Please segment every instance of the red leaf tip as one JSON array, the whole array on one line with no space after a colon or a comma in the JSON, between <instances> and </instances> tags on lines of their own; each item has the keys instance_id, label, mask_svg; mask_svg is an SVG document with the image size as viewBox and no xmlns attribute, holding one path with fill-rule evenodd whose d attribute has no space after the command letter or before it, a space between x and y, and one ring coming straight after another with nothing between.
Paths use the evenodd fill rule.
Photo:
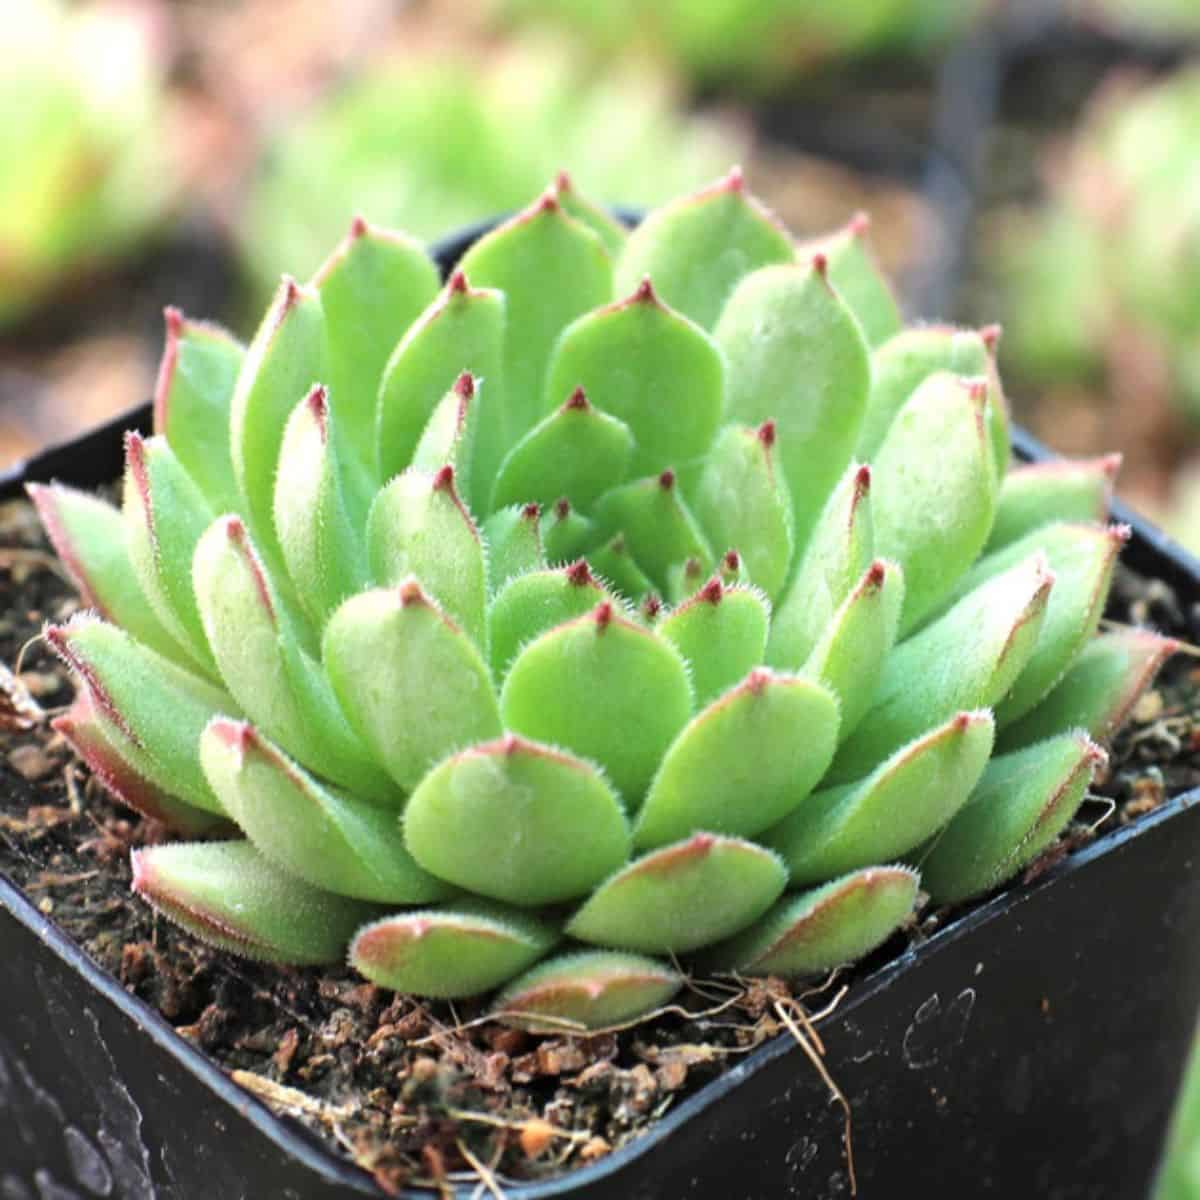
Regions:
<instances>
[{"instance_id":1,"label":"red leaf tip","mask_svg":"<svg viewBox=\"0 0 1200 1200\"><path fill-rule=\"evenodd\" d=\"M184 316L181 310L175 306L168 306L163 309L168 341L176 339L181 335L184 323Z\"/></svg>"},{"instance_id":2,"label":"red leaf tip","mask_svg":"<svg viewBox=\"0 0 1200 1200\"><path fill-rule=\"evenodd\" d=\"M736 573L741 569L741 559L738 551L734 549L730 549L725 554L723 558L723 564L728 571Z\"/></svg>"},{"instance_id":3,"label":"red leaf tip","mask_svg":"<svg viewBox=\"0 0 1200 1200\"><path fill-rule=\"evenodd\" d=\"M875 588L882 586L886 572L884 561L876 559L868 569L866 576L866 582L868 587Z\"/></svg>"},{"instance_id":4,"label":"red leaf tip","mask_svg":"<svg viewBox=\"0 0 1200 1200\"><path fill-rule=\"evenodd\" d=\"M281 315L287 312L300 300L300 289L296 280L290 274L282 277L282 298Z\"/></svg>"},{"instance_id":5,"label":"red leaf tip","mask_svg":"<svg viewBox=\"0 0 1200 1200\"><path fill-rule=\"evenodd\" d=\"M366 220L360 215L355 215L351 221L349 235L352 239L358 239L364 237L368 230L368 226Z\"/></svg>"},{"instance_id":6,"label":"red leaf tip","mask_svg":"<svg viewBox=\"0 0 1200 1200\"><path fill-rule=\"evenodd\" d=\"M401 608L406 608L426 605L427 601L418 581L414 579L406 579L397 587L397 595Z\"/></svg>"},{"instance_id":7,"label":"red leaf tip","mask_svg":"<svg viewBox=\"0 0 1200 1200\"><path fill-rule=\"evenodd\" d=\"M981 405L987 400L988 382L983 378L965 378L962 382L972 402Z\"/></svg>"},{"instance_id":8,"label":"red leaf tip","mask_svg":"<svg viewBox=\"0 0 1200 1200\"><path fill-rule=\"evenodd\" d=\"M709 852L716 843L716 838L712 833L704 832L698 832L689 839L688 846L695 854L705 854Z\"/></svg>"},{"instance_id":9,"label":"red leaf tip","mask_svg":"<svg viewBox=\"0 0 1200 1200\"><path fill-rule=\"evenodd\" d=\"M755 668L747 675L745 683L746 689L753 695L760 696L764 693L771 677L771 673L767 670L762 668Z\"/></svg>"},{"instance_id":10,"label":"red leaf tip","mask_svg":"<svg viewBox=\"0 0 1200 1200\"><path fill-rule=\"evenodd\" d=\"M474 397L476 387L476 383L473 375L468 371L463 371L458 377L454 385L454 392L462 399L468 400Z\"/></svg>"},{"instance_id":11,"label":"red leaf tip","mask_svg":"<svg viewBox=\"0 0 1200 1200\"><path fill-rule=\"evenodd\" d=\"M572 187L572 183L570 175L566 169L561 169L556 173L554 187L555 191L559 193L565 193L570 191Z\"/></svg>"},{"instance_id":12,"label":"red leaf tip","mask_svg":"<svg viewBox=\"0 0 1200 1200\"><path fill-rule=\"evenodd\" d=\"M1132 529L1130 525L1126 524L1114 524L1108 526L1106 531L1113 544L1119 549L1127 543L1132 535Z\"/></svg>"},{"instance_id":13,"label":"red leaf tip","mask_svg":"<svg viewBox=\"0 0 1200 1200\"><path fill-rule=\"evenodd\" d=\"M745 185L745 181L743 171L740 165L735 164L731 168L723 180L723 185L725 189L733 193L740 193L744 191Z\"/></svg>"},{"instance_id":14,"label":"red leaf tip","mask_svg":"<svg viewBox=\"0 0 1200 1200\"><path fill-rule=\"evenodd\" d=\"M718 605L723 598L725 590L720 578L713 576L698 593L699 599L713 605Z\"/></svg>"},{"instance_id":15,"label":"red leaf tip","mask_svg":"<svg viewBox=\"0 0 1200 1200\"><path fill-rule=\"evenodd\" d=\"M649 592L644 597L641 604L641 611L644 618L648 621L653 621L658 617L663 608L663 602L660 596L654 592Z\"/></svg>"},{"instance_id":16,"label":"red leaf tip","mask_svg":"<svg viewBox=\"0 0 1200 1200\"><path fill-rule=\"evenodd\" d=\"M847 231L851 236L860 238L865 236L869 231L871 223L869 214L860 210L853 215L847 225Z\"/></svg>"},{"instance_id":17,"label":"red leaf tip","mask_svg":"<svg viewBox=\"0 0 1200 1200\"><path fill-rule=\"evenodd\" d=\"M464 271L460 268L456 268L451 274L447 283L447 291L451 294L465 294L468 290L468 282Z\"/></svg>"},{"instance_id":18,"label":"red leaf tip","mask_svg":"<svg viewBox=\"0 0 1200 1200\"><path fill-rule=\"evenodd\" d=\"M564 411L586 411L590 406L584 390L582 386L577 386L572 393L564 405Z\"/></svg>"},{"instance_id":19,"label":"red leaf tip","mask_svg":"<svg viewBox=\"0 0 1200 1200\"><path fill-rule=\"evenodd\" d=\"M649 275L645 275L637 287L631 298L632 302L639 303L657 303L657 297L651 279Z\"/></svg>"},{"instance_id":20,"label":"red leaf tip","mask_svg":"<svg viewBox=\"0 0 1200 1200\"><path fill-rule=\"evenodd\" d=\"M322 442L327 441L327 423L328 409L327 404L328 396L326 386L315 383L306 398L306 405L317 426Z\"/></svg>"},{"instance_id":21,"label":"red leaf tip","mask_svg":"<svg viewBox=\"0 0 1200 1200\"><path fill-rule=\"evenodd\" d=\"M227 538L232 542L239 543L245 540L245 536L246 532L244 524L241 518L235 515L230 515L225 518L224 527Z\"/></svg>"},{"instance_id":22,"label":"red leaf tip","mask_svg":"<svg viewBox=\"0 0 1200 1200\"><path fill-rule=\"evenodd\" d=\"M580 587L589 586L594 582L588 564L584 558L580 558L565 568L565 575L567 580L570 584Z\"/></svg>"},{"instance_id":23,"label":"red leaf tip","mask_svg":"<svg viewBox=\"0 0 1200 1200\"><path fill-rule=\"evenodd\" d=\"M961 712L953 719L952 726L954 732L961 734L967 730L972 721L972 714L967 712Z\"/></svg>"},{"instance_id":24,"label":"red leaf tip","mask_svg":"<svg viewBox=\"0 0 1200 1200\"><path fill-rule=\"evenodd\" d=\"M1003 332L1001 324L993 323L984 327L979 330L980 337L983 342L988 353L994 356Z\"/></svg>"},{"instance_id":25,"label":"red leaf tip","mask_svg":"<svg viewBox=\"0 0 1200 1200\"><path fill-rule=\"evenodd\" d=\"M144 894L150 887L150 868L145 859L145 848L134 848L131 852L130 860L131 866L131 890L136 894Z\"/></svg>"},{"instance_id":26,"label":"red leaf tip","mask_svg":"<svg viewBox=\"0 0 1200 1200\"><path fill-rule=\"evenodd\" d=\"M453 492L454 487L455 472L453 465L447 463L437 471L434 477L432 486L434 491L444 490Z\"/></svg>"},{"instance_id":27,"label":"red leaf tip","mask_svg":"<svg viewBox=\"0 0 1200 1200\"><path fill-rule=\"evenodd\" d=\"M565 496L559 498L554 505L554 510L555 516L558 521L562 521L566 520L570 513L571 509L569 500Z\"/></svg>"},{"instance_id":28,"label":"red leaf tip","mask_svg":"<svg viewBox=\"0 0 1200 1200\"><path fill-rule=\"evenodd\" d=\"M549 188L542 195L536 203L535 212L539 214L549 214L558 212L561 208L556 192L553 188Z\"/></svg>"},{"instance_id":29,"label":"red leaf tip","mask_svg":"<svg viewBox=\"0 0 1200 1200\"><path fill-rule=\"evenodd\" d=\"M758 440L768 450L774 446L776 439L776 425L774 419L768 419L758 428L757 433Z\"/></svg>"},{"instance_id":30,"label":"red leaf tip","mask_svg":"<svg viewBox=\"0 0 1200 1200\"><path fill-rule=\"evenodd\" d=\"M1118 452L1103 456L1099 461L1099 468L1101 473L1111 483L1117 476L1123 463L1123 455Z\"/></svg>"},{"instance_id":31,"label":"red leaf tip","mask_svg":"<svg viewBox=\"0 0 1200 1200\"><path fill-rule=\"evenodd\" d=\"M869 491L871 483L871 469L869 464L863 464L858 469L855 476L855 488L857 497L860 497Z\"/></svg>"},{"instance_id":32,"label":"red leaf tip","mask_svg":"<svg viewBox=\"0 0 1200 1200\"><path fill-rule=\"evenodd\" d=\"M541 512L540 504L536 502L529 502L523 506L521 514L522 519L535 523L540 520Z\"/></svg>"},{"instance_id":33,"label":"red leaf tip","mask_svg":"<svg viewBox=\"0 0 1200 1200\"><path fill-rule=\"evenodd\" d=\"M256 741L253 729L247 722L228 719L219 719L212 722L210 727L215 736L229 748L241 755Z\"/></svg>"},{"instance_id":34,"label":"red leaf tip","mask_svg":"<svg viewBox=\"0 0 1200 1200\"><path fill-rule=\"evenodd\" d=\"M812 256L811 264L815 272L823 279L827 279L828 275L828 259L825 253L819 252Z\"/></svg>"},{"instance_id":35,"label":"red leaf tip","mask_svg":"<svg viewBox=\"0 0 1200 1200\"><path fill-rule=\"evenodd\" d=\"M660 473L658 480L659 486L665 491L669 491L674 487L676 479L675 473L673 469L667 468Z\"/></svg>"},{"instance_id":36,"label":"red leaf tip","mask_svg":"<svg viewBox=\"0 0 1200 1200\"><path fill-rule=\"evenodd\" d=\"M593 611L592 616L597 628L597 631L602 633L607 629L611 622L614 614L612 603L605 601L599 604Z\"/></svg>"}]
</instances>

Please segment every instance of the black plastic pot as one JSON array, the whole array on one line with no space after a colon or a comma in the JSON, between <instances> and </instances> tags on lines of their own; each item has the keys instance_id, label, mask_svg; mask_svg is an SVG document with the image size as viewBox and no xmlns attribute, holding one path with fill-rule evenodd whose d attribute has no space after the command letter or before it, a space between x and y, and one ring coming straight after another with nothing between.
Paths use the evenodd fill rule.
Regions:
<instances>
[{"instance_id":1,"label":"black plastic pot","mask_svg":"<svg viewBox=\"0 0 1200 1200\"><path fill-rule=\"evenodd\" d=\"M898 938L862 968L837 1011L821 1025L828 1070L849 1098L860 1196L1142 1198L1152 1175L1200 1004L1200 870L1200 793L1196 791L1096 841L1028 885L1016 884L906 951ZM19 891L0 878L0 1200L279 1198L286 1200L341 1200L384 1193L297 1124L277 1118L91 961ZM833 1198L850 1192L841 1112L795 1041L785 1035L755 1051L667 1114L645 1137L557 1181L505 1188L512 1200L559 1197L599 1200ZM120 473L120 428L145 423L145 408L124 421L21 464L0 480L0 497L17 493L24 481L51 477L86 487ZM1190 605L1200 596L1200 565L1119 505L1115 515L1135 528L1125 559L1134 570L1167 580ZM476 231L441 247L442 266L454 260ZM1027 457L1042 457L1043 449L1019 433L1017 449Z\"/></svg>"}]
</instances>

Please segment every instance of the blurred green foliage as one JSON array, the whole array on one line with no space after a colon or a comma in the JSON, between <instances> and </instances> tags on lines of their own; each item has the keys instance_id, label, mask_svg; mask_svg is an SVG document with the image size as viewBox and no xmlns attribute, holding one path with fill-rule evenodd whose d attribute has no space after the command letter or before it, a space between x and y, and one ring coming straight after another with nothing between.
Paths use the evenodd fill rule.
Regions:
<instances>
[{"instance_id":1,"label":"blurred green foliage","mask_svg":"<svg viewBox=\"0 0 1200 1200\"><path fill-rule=\"evenodd\" d=\"M662 0L650 6L631 0L497 0L500 18L516 22L557 22L574 30L595 50L606 54L631 44L646 48L698 82L733 80L750 90L763 90L785 84L806 68L834 59L874 54L919 55L943 44L971 26L984 10L985 0L691 0Z\"/></svg>"},{"instance_id":2,"label":"blurred green foliage","mask_svg":"<svg viewBox=\"0 0 1200 1200\"><path fill-rule=\"evenodd\" d=\"M1007 357L1024 375L1042 382L1085 382L1102 379L1109 356L1121 336L1133 331L1164 364L1174 398L1182 409L1200 420L1200 153L1200 69L1190 69L1129 95L1124 89L1103 94L1062 162L1049 205L1034 217L1017 223L999 242L993 265L1003 289Z\"/></svg>"},{"instance_id":3,"label":"blurred green foliage","mask_svg":"<svg viewBox=\"0 0 1200 1200\"><path fill-rule=\"evenodd\" d=\"M428 240L490 215L520 207L565 165L582 188L601 201L648 205L703 184L740 155L741 141L709 121L681 116L659 78L629 65L589 75L560 42L519 43L489 60L430 58L378 70L343 88L302 116L269 146L249 195L241 230L244 256L257 285L265 291L286 271L304 279L314 270L357 213L378 224L404 228Z\"/></svg>"},{"instance_id":4,"label":"blurred green foliage","mask_svg":"<svg viewBox=\"0 0 1200 1200\"><path fill-rule=\"evenodd\" d=\"M67 7L49 0L0 0L0 22L5 52L0 78L0 326L28 311L66 277L121 255L163 215L171 190L170 175L158 134L159 80L152 50L152 33L140 10L103 4Z\"/></svg>"}]
</instances>

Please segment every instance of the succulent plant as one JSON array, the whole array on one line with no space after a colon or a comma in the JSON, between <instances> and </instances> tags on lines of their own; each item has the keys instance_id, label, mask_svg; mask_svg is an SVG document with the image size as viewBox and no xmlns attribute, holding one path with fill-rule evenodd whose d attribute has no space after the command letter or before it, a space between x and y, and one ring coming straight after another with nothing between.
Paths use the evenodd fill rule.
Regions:
<instances>
[{"instance_id":1,"label":"succulent plant","mask_svg":"<svg viewBox=\"0 0 1200 1200\"><path fill-rule=\"evenodd\" d=\"M578 183L604 201L654 205L711 177L741 151L741 137L714 119L684 115L661 74L627 61L590 70L563 38L517 38L485 58L463 53L416 56L378 65L371 73L317 101L268 144L251 185L241 224L242 256L265 297L270 295L282 270L306 274L318 266L351 217L350 203L373 222L403 228L423 239L522 206L562 162L582 162ZM335 190L324 185L332 177L341 181Z\"/></svg>"},{"instance_id":2,"label":"succulent plant","mask_svg":"<svg viewBox=\"0 0 1200 1200\"><path fill-rule=\"evenodd\" d=\"M607 55L633 44L648 50L697 82L732 81L749 90L771 89L795 81L797 74L830 61L870 55L920 55L947 43L977 21L985 6L978 0L877 0L871 3L842 3L837 0L712 0L704 4L667 0L650 7L628 0L600 5L581 0L495 0L494 7L501 19L518 23L554 23L571 29L595 51Z\"/></svg>"},{"instance_id":3,"label":"succulent plant","mask_svg":"<svg viewBox=\"0 0 1200 1200\"><path fill-rule=\"evenodd\" d=\"M123 508L58 485L30 489L49 535L93 610L45 632L80 684L77 702L57 725L116 796L198 840L135 851L133 888L183 927L235 953L300 964L349 957L368 978L393 989L450 997L501 989L493 1008L516 1024L597 1028L654 1009L681 986L680 955L710 969L798 976L831 968L875 948L913 914L920 870L935 901L958 902L1001 884L1052 843L1078 806L1111 732L1173 644L1146 631L1094 634L1125 530L1102 525L1114 461L1012 467L993 329L906 328L867 250L865 220L799 246L749 194L737 170L704 190L661 207L628 234L561 177L536 202L474 243L445 283L416 241L358 221L308 286L286 278L250 346L171 311L150 439L129 434Z\"/></svg>"},{"instance_id":4,"label":"succulent plant","mask_svg":"<svg viewBox=\"0 0 1200 1200\"><path fill-rule=\"evenodd\" d=\"M1045 210L1018 223L997 243L995 270L1006 295L1004 304L1010 359L1025 375L1040 381L1086 383L1103 378L1136 337L1140 355L1160 364L1174 402L1193 419L1200 419L1200 292L1193 281L1200 259L1200 129L1195 118L1200 101L1200 70L1188 69L1150 86L1131 89L1126 81L1100 92L1054 184Z\"/></svg>"},{"instance_id":5,"label":"succulent plant","mask_svg":"<svg viewBox=\"0 0 1200 1200\"><path fill-rule=\"evenodd\" d=\"M170 169L155 132L160 108L158 69L150 24L130 6L96 2L69 7L51 0L0 0L0 25L5 31L5 68L0 77L0 315L0 325L18 318L67 275L123 252L161 218L170 195Z\"/></svg>"}]
</instances>

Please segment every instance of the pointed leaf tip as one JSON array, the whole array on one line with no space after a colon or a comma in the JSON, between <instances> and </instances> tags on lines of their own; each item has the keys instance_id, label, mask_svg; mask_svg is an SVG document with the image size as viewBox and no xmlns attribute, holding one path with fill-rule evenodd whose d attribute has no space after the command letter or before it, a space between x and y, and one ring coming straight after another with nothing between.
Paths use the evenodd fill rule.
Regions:
<instances>
[{"instance_id":1,"label":"pointed leaf tip","mask_svg":"<svg viewBox=\"0 0 1200 1200\"><path fill-rule=\"evenodd\" d=\"M450 493L454 493L455 471L453 465L447 463L437 471L433 478L432 489L436 491L444 490Z\"/></svg>"},{"instance_id":2,"label":"pointed leaf tip","mask_svg":"<svg viewBox=\"0 0 1200 1200\"><path fill-rule=\"evenodd\" d=\"M663 609L663 602L656 592L650 592L643 597L640 610L644 619L648 622L654 622L659 616Z\"/></svg>"},{"instance_id":3,"label":"pointed leaf tip","mask_svg":"<svg viewBox=\"0 0 1200 1200\"><path fill-rule=\"evenodd\" d=\"M565 497L561 497L555 502L554 509L556 518L560 521L566 520L570 513L571 509L569 500Z\"/></svg>"},{"instance_id":4,"label":"pointed leaf tip","mask_svg":"<svg viewBox=\"0 0 1200 1200\"><path fill-rule=\"evenodd\" d=\"M1003 331L1002 326L996 322L983 327L979 331L979 335L989 355L995 357Z\"/></svg>"},{"instance_id":5,"label":"pointed leaf tip","mask_svg":"<svg viewBox=\"0 0 1200 1200\"><path fill-rule=\"evenodd\" d=\"M357 213L352 219L350 224L349 235L351 239L358 239L364 237L368 231L368 225L364 217Z\"/></svg>"},{"instance_id":6,"label":"pointed leaf tip","mask_svg":"<svg viewBox=\"0 0 1200 1200\"><path fill-rule=\"evenodd\" d=\"M474 397L476 389L476 382L474 376L468 371L463 371L456 380L454 387L454 391L461 399L468 400Z\"/></svg>"},{"instance_id":7,"label":"pointed leaf tip","mask_svg":"<svg viewBox=\"0 0 1200 1200\"><path fill-rule=\"evenodd\" d=\"M460 268L454 270L450 276L447 285L447 292L452 295L463 295L468 292L469 286L465 272Z\"/></svg>"},{"instance_id":8,"label":"pointed leaf tip","mask_svg":"<svg viewBox=\"0 0 1200 1200\"><path fill-rule=\"evenodd\" d=\"M867 212L860 210L852 216L846 227L848 233L853 237L864 238L869 232L871 225L871 218Z\"/></svg>"},{"instance_id":9,"label":"pointed leaf tip","mask_svg":"<svg viewBox=\"0 0 1200 1200\"><path fill-rule=\"evenodd\" d=\"M522 519L528 522L535 524L539 522L541 514L541 508L539 504L535 502L531 502L524 505L521 512Z\"/></svg>"},{"instance_id":10,"label":"pointed leaf tip","mask_svg":"<svg viewBox=\"0 0 1200 1200\"><path fill-rule=\"evenodd\" d=\"M580 558L567 567L565 572L567 580L573 585L579 587L592 586L595 582L585 558Z\"/></svg>"},{"instance_id":11,"label":"pointed leaf tip","mask_svg":"<svg viewBox=\"0 0 1200 1200\"><path fill-rule=\"evenodd\" d=\"M658 304L658 299L651 278L648 274L643 276L631 298L631 302L637 303Z\"/></svg>"},{"instance_id":12,"label":"pointed leaf tip","mask_svg":"<svg viewBox=\"0 0 1200 1200\"><path fill-rule=\"evenodd\" d=\"M658 480L660 487L665 491L669 491L674 487L676 479L676 475L673 469L667 468L660 473Z\"/></svg>"},{"instance_id":13,"label":"pointed leaf tip","mask_svg":"<svg viewBox=\"0 0 1200 1200\"><path fill-rule=\"evenodd\" d=\"M328 393L326 387L321 384L314 384L305 401L317 427L322 444L327 443L328 439Z\"/></svg>"},{"instance_id":14,"label":"pointed leaf tip","mask_svg":"<svg viewBox=\"0 0 1200 1200\"><path fill-rule=\"evenodd\" d=\"M609 626L614 615L612 603L605 601L599 604L593 611L593 619L596 625L598 633L603 633Z\"/></svg>"},{"instance_id":15,"label":"pointed leaf tip","mask_svg":"<svg viewBox=\"0 0 1200 1200\"><path fill-rule=\"evenodd\" d=\"M722 560L726 570L735 574L741 570L741 558L737 550L731 549L725 553Z\"/></svg>"},{"instance_id":16,"label":"pointed leaf tip","mask_svg":"<svg viewBox=\"0 0 1200 1200\"><path fill-rule=\"evenodd\" d=\"M583 387L577 386L563 406L565 411L587 411L590 406Z\"/></svg>"},{"instance_id":17,"label":"pointed leaf tip","mask_svg":"<svg viewBox=\"0 0 1200 1200\"><path fill-rule=\"evenodd\" d=\"M814 271L824 280L828 281L828 258L826 254L822 253L816 253L811 258L811 264Z\"/></svg>"},{"instance_id":18,"label":"pointed leaf tip","mask_svg":"<svg viewBox=\"0 0 1200 1200\"><path fill-rule=\"evenodd\" d=\"M774 446L776 439L776 425L774 420L769 419L760 426L757 431L757 436L762 445L768 449Z\"/></svg>"},{"instance_id":19,"label":"pointed leaf tip","mask_svg":"<svg viewBox=\"0 0 1200 1200\"><path fill-rule=\"evenodd\" d=\"M562 193L570 191L572 187L572 181L569 172L564 169L559 169L555 177L554 187L557 192Z\"/></svg>"},{"instance_id":20,"label":"pointed leaf tip","mask_svg":"<svg viewBox=\"0 0 1200 1200\"><path fill-rule=\"evenodd\" d=\"M721 602L725 593L725 589L719 577L713 576L697 594L699 599L715 606Z\"/></svg>"},{"instance_id":21,"label":"pointed leaf tip","mask_svg":"<svg viewBox=\"0 0 1200 1200\"><path fill-rule=\"evenodd\" d=\"M535 212L541 214L546 214L558 212L561 207L556 191L552 188L548 188L542 195L536 204Z\"/></svg>"},{"instance_id":22,"label":"pointed leaf tip","mask_svg":"<svg viewBox=\"0 0 1200 1200\"><path fill-rule=\"evenodd\" d=\"M872 477L870 464L863 464L859 468L855 476L855 502L860 501L865 495L869 493Z\"/></svg>"},{"instance_id":23,"label":"pointed leaf tip","mask_svg":"<svg viewBox=\"0 0 1200 1200\"><path fill-rule=\"evenodd\" d=\"M401 608L407 608L420 606L431 607L430 602L416 579L407 579L400 584L397 589L397 595Z\"/></svg>"},{"instance_id":24,"label":"pointed leaf tip","mask_svg":"<svg viewBox=\"0 0 1200 1200\"><path fill-rule=\"evenodd\" d=\"M720 186L729 191L734 193L738 193L743 191L745 187L745 180L743 171L740 165L735 164L730 169L728 173L722 181Z\"/></svg>"}]
</instances>

